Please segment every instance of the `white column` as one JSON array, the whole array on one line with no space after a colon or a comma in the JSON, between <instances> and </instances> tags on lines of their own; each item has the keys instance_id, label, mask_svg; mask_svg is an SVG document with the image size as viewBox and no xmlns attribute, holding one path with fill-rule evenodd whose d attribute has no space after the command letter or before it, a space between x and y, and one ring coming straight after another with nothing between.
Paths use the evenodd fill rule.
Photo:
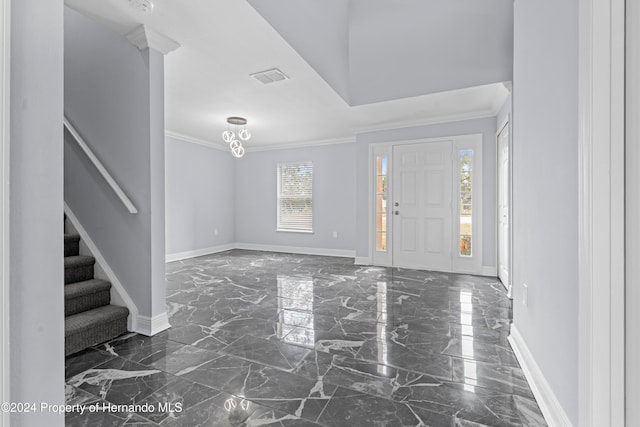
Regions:
<instances>
[{"instance_id":1,"label":"white column","mask_svg":"<svg viewBox=\"0 0 640 427\"><path fill-rule=\"evenodd\" d=\"M579 319L580 427L624 426L624 305L624 52L625 0L580 0L580 39L579 98L580 117L579 138L579 254L580 286Z\"/></svg>"},{"instance_id":2,"label":"white column","mask_svg":"<svg viewBox=\"0 0 640 427\"><path fill-rule=\"evenodd\" d=\"M627 76L626 85L626 136L625 147L626 169L626 223L625 227L626 245L625 261L626 269L625 281L626 313L626 403L626 425L631 426L640 419L640 386L640 332L640 261L640 120L640 82L637 77L640 72L640 2L629 0L626 4L627 23L626 30L627 53L626 51Z\"/></svg>"},{"instance_id":3,"label":"white column","mask_svg":"<svg viewBox=\"0 0 640 427\"><path fill-rule=\"evenodd\" d=\"M150 223L151 237L150 242L151 264L150 313L138 317L137 328L139 332L149 335L153 335L170 327L166 313L165 266L165 165L164 157L165 147L164 106L164 55L180 47L178 43L150 29L144 25L140 25L127 35L128 40L140 49L145 56L149 72L149 140L150 178L149 182L150 208Z\"/></svg>"},{"instance_id":4,"label":"white column","mask_svg":"<svg viewBox=\"0 0 640 427\"><path fill-rule=\"evenodd\" d=\"M0 402L10 402L10 360L9 297L9 224L9 133L10 111L9 97L10 75L10 0L0 0L0 177L1 181L0 188ZM0 427L8 427L10 414L6 412L0 412Z\"/></svg>"}]
</instances>

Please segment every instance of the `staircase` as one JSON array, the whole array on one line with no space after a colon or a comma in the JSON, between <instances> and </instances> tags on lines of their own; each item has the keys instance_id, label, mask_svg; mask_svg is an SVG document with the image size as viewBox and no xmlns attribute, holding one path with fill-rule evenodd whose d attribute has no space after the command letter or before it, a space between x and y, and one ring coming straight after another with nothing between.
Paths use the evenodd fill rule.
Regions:
<instances>
[{"instance_id":1,"label":"staircase","mask_svg":"<svg viewBox=\"0 0 640 427\"><path fill-rule=\"evenodd\" d=\"M129 312L128 308L110 305L110 292L111 284L106 281L94 278L94 271L95 257L79 255L80 235L70 234L64 233L65 299L65 355L69 355L89 347L112 339L127 332L127 319Z\"/></svg>"}]
</instances>

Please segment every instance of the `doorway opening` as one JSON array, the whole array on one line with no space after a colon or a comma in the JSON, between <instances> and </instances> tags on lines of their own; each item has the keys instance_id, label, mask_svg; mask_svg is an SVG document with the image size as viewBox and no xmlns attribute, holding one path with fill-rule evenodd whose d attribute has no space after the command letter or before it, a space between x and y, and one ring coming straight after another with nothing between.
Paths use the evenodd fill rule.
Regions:
<instances>
[{"instance_id":1,"label":"doorway opening","mask_svg":"<svg viewBox=\"0 0 640 427\"><path fill-rule=\"evenodd\" d=\"M510 122L509 117L497 134L497 177L498 187L497 191L498 237L497 241L498 247L498 257L497 262L498 272L498 276L508 292L508 296L511 297L511 264L512 256L511 251L512 247L511 240L511 169Z\"/></svg>"}]
</instances>

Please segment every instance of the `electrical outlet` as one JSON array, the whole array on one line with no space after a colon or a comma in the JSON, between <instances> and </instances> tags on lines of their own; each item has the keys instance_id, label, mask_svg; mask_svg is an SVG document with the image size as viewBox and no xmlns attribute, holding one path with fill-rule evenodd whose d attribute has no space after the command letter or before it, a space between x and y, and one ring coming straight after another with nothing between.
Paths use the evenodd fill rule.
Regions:
<instances>
[{"instance_id":1,"label":"electrical outlet","mask_svg":"<svg viewBox=\"0 0 640 427\"><path fill-rule=\"evenodd\" d=\"M525 307L528 306L528 286L525 282L523 285L523 287L522 302Z\"/></svg>"},{"instance_id":2,"label":"electrical outlet","mask_svg":"<svg viewBox=\"0 0 640 427\"><path fill-rule=\"evenodd\" d=\"M333 232L333 236L334 240L336 238L338 238L338 232L336 231Z\"/></svg>"}]
</instances>

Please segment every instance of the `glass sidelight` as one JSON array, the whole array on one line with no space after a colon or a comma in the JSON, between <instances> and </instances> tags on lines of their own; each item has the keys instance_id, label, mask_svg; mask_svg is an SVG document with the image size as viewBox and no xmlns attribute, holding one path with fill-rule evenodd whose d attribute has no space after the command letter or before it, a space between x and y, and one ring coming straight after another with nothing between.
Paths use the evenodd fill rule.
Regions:
<instances>
[{"instance_id":1,"label":"glass sidelight","mask_svg":"<svg viewBox=\"0 0 640 427\"><path fill-rule=\"evenodd\" d=\"M472 241L473 231L472 227L473 201L473 150L466 149L458 152L459 168L459 255L465 257L472 257Z\"/></svg>"},{"instance_id":2,"label":"glass sidelight","mask_svg":"<svg viewBox=\"0 0 640 427\"><path fill-rule=\"evenodd\" d=\"M387 228L388 184L388 156L376 156L376 196L375 194L376 200L376 215L375 219L376 227L376 250L378 251L387 252Z\"/></svg>"}]
</instances>

